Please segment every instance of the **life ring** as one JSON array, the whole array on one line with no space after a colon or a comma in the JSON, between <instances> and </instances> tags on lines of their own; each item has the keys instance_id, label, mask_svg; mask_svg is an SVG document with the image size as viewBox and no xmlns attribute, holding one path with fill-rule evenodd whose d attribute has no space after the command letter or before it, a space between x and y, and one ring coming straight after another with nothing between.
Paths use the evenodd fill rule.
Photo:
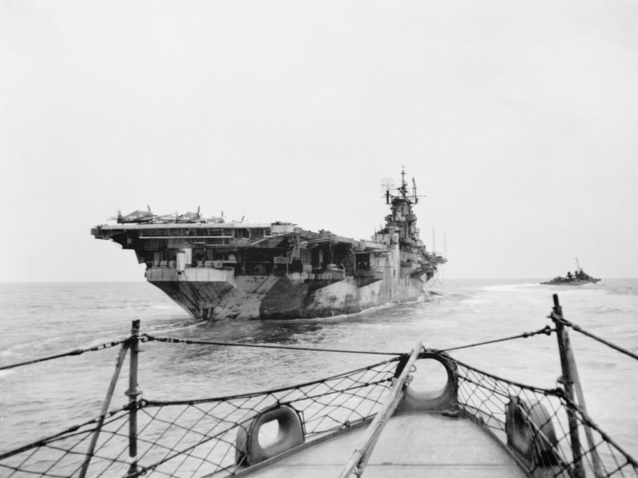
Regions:
<instances>
[{"instance_id":1,"label":"life ring","mask_svg":"<svg viewBox=\"0 0 638 478\"><path fill-rule=\"evenodd\" d=\"M557 457L554 451L558 443L551 417L547 410L540 402L524 400L517 396L511 396L506 411L506 426L507 444L529 462L530 466L551 466L557 464Z\"/></svg>"},{"instance_id":2,"label":"life ring","mask_svg":"<svg viewBox=\"0 0 638 478\"><path fill-rule=\"evenodd\" d=\"M254 465L304 443L305 439L301 420L297 412L288 406L277 406L261 413L247 424L239 428L236 439L236 455L235 460L237 464ZM273 421L278 421L278 433L274 442L266 446L262 446L259 442L259 433L262 426Z\"/></svg>"},{"instance_id":3,"label":"life ring","mask_svg":"<svg viewBox=\"0 0 638 478\"><path fill-rule=\"evenodd\" d=\"M456 364L452 361L444 354L433 352L424 352L419 355L419 359L427 359L434 360L442 364L446 371L447 375L447 382L441 390L432 392L419 392L413 389L410 385L406 388L404 396L397 408L397 414L403 414L417 412L423 412L447 410L455 408L458 402L458 386L456 378Z\"/></svg>"}]
</instances>

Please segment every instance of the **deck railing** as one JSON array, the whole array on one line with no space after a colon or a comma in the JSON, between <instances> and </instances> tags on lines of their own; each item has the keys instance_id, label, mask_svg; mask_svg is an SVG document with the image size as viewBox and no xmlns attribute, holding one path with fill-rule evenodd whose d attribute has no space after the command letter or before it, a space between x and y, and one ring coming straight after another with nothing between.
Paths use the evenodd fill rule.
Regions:
<instances>
[{"instance_id":1,"label":"deck railing","mask_svg":"<svg viewBox=\"0 0 638 478\"><path fill-rule=\"evenodd\" d=\"M140 398L137 371L139 342L170 343L186 346L218 345L296 349L286 346L209 342L157 337L139 333L139 321L135 321L129 339L0 368L4 369L120 346L114 375L109 385L100 415L37 441L0 454L0 475L12 478L35 477L136 477L140 476L177 477L239 476L276 458L263 454L256 458L248 442L250 435L259 432L260 416L283 409L299 418L302 448L368 423L394 399L403 386L404 374L411 372L407 354L386 354L394 357L369 366L301 385L262 392L203 399L165 401ZM459 361L442 351L429 351L418 356L424 360L435 355L438 361L449 362L449 370L453 370L456 412L478 423L497 439L530 475L542 477L638 477L638 463L597 425L588 414L579 388L577 371L566 328L586 332L565 320L556 297L551 317L557 327L490 342L556 333L559 340L563 370L562 385L554 389L538 388L500 378ZM110 401L127 354L129 358L128 405L111 410ZM357 474L363 473L368 454L367 447L355 462ZM304 351L350 353L354 351L296 348ZM276 445L269 450L280 450L283 438L269 437ZM287 426L285 415L280 414L280 425Z\"/></svg>"}]
</instances>

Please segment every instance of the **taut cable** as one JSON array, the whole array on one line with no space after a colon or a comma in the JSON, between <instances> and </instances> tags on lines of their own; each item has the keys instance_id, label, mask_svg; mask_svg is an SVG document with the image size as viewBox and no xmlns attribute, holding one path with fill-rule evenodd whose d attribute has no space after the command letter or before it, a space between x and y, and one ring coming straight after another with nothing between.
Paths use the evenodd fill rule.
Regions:
<instances>
[{"instance_id":1,"label":"taut cable","mask_svg":"<svg viewBox=\"0 0 638 478\"><path fill-rule=\"evenodd\" d=\"M129 338L119 341L106 343L91 347L88 348L78 349L68 352L56 355L19 363L0 367L0 370L4 370L32 364L69 356L79 355L85 352L93 351L97 351L117 346L126 342Z\"/></svg>"},{"instance_id":2,"label":"taut cable","mask_svg":"<svg viewBox=\"0 0 638 478\"><path fill-rule=\"evenodd\" d=\"M544 334L549 336L553 332L556 330L547 326L542 329L534 332L528 332L518 335L500 339L477 343L456 347L438 350L438 352L446 352L473 347L501 342L521 338L527 338L535 335Z\"/></svg>"},{"instance_id":3,"label":"taut cable","mask_svg":"<svg viewBox=\"0 0 638 478\"><path fill-rule=\"evenodd\" d=\"M169 343L177 343L201 345L209 345L235 347L263 348L276 349L317 352L348 353L355 354L382 355L394 355L398 356L403 355L402 353L367 351L346 350L340 349L330 349L303 347L298 347L263 344L252 344L225 342L209 341L200 341L167 337L157 337L146 334L140 334L141 342L154 341Z\"/></svg>"},{"instance_id":4,"label":"taut cable","mask_svg":"<svg viewBox=\"0 0 638 478\"><path fill-rule=\"evenodd\" d=\"M552 320L561 322L562 324L570 327L574 330L583 334L620 352L633 358L638 360L638 355L635 354L621 347L599 337L583 329L578 325L568 321L561 317L553 313L549 316Z\"/></svg>"}]
</instances>

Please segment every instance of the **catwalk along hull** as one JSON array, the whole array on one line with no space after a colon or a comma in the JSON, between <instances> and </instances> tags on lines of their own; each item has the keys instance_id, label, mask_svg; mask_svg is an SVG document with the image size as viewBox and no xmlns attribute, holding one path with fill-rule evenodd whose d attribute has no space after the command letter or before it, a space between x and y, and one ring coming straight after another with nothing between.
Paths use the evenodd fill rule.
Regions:
<instances>
[{"instance_id":1,"label":"catwalk along hull","mask_svg":"<svg viewBox=\"0 0 638 478\"><path fill-rule=\"evenodd\" d=\"M226 222L222 217L203 219L198 212L171 216L155 216L149 211L137 211L123 217L118 213L117 224L96 226L90 233L98 239L110 240L135 251L139 263L146 264L146 279L165 293L194 317L204 319L235 318L240 319L307 318L353 313L390 302L414 301L422 295L427 281L433 278L438 267L447 260L427 250L420 239L412 206L418 202L415 185L410 195L404 177L396 195L386 191L386 201L392 212L385 218L386 226L374 234L370 240L358 240L342 237L327 231L314 232L283 222L262 223Z\"/></svg>"}]
</instances>

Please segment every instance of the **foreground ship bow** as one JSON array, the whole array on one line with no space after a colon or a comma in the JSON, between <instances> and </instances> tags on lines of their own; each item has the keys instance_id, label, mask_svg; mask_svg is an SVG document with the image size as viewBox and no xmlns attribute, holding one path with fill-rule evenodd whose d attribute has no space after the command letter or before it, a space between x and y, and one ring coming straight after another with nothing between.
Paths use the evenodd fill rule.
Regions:
<instances>
[{"instance_id":1,"label":"foreground ship bow","mask_svg":"<svg viewBox=\"0 0 638 478\"><path fill-rule=\"evenodd\" d=\"M428 252L419 237L412 205L417 203L416 186L410 194L404 179L396 195L386 192L386 199L391 208L391 214L387 216L385 228L374 234L371 241L348 239L327 231L311 232L290 223L258 223L224 222L223 218L203 219L198 212L177 216L153 216L150 211L138 211L124 217L118 214L116 225L97 226L90 231L97 239L109 239L120 244L124 249L134 249L139 262L147 264L146 279L164 292L193 316L202 319L233 318L243 319L290 318L309 318L352 313L390 302L416 300L422 295L425 285L436 273L438 265L447 262L443 257Z\"/></svg>"}]
</instances>

